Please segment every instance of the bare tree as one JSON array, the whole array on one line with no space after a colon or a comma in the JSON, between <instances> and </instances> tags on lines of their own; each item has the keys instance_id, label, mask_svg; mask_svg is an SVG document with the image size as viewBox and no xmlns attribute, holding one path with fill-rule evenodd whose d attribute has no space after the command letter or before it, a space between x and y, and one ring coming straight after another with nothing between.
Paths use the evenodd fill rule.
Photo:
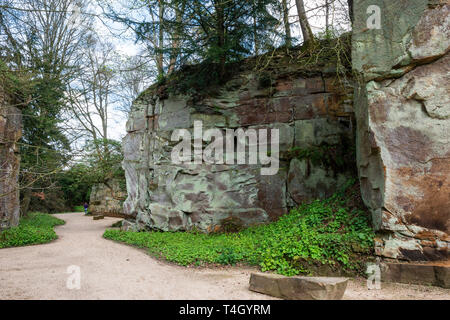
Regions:
<instances>
[{"instance_id":1,"label":"bare tree","mask_svg":"<svg viewBox=\"0 0 450 320\"><path fill-rule=\"evenodd\" d=\"M114 91L115 87L114 82L116 74L113 64L115 57L115 48L109 43L102 43L98 40L92 39L86 49L82 67L78 76L71 84L68 92L70 99L71 114L78 122L84 130L87 138L96 141L107 141L109 137L108 130L109 115ZM95 145L100 159L104 151L101 150L101 145ZM102 146L107 149L106 142Z\"/></svg>"},{"instance_id":2,"label":"bare tree","mask_svg":"<svg viewBox=\"0 0 450 320\"><path fill-rule=\"evenodd\" d=\"M144 89L150 86L155 78L155 73L149 66L146 59L139 55L131 57L120 57L120 66L118 66L118 76L116 84L118 88L115 93L118 99L117 110L123 112L127 117L131 109L132 103Z\"/></svg>"}]
</instances>

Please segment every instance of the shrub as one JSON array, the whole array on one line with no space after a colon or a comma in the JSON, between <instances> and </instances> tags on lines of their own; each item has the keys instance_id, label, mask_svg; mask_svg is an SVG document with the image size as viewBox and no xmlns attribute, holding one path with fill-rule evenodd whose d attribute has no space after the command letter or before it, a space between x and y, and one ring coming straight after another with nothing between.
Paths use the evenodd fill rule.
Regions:
<instances>
[{"instance_id":1,"label":"shrub","mask_svg":"<svg viewBox=\"0 0 450 320\"><path fill-rule=\"evenodd\" d=\"M21 219L19 226L0 232L0 248L15 247L39 244L47 243L58 238L52 227L59 225L64 225L64 221L47 214L37 213L31 213L26 217Z\"/></svg>"},{"instance_id":2,"label":"shrub","mask_svg":"<svg viewBox=\"0 0 450 320\"><path fill-rule=\"evenodd\" d=\"M84 212L84 206L75 206L73 210L78 213L80 212Z\"/></svg>"}]
</instances>

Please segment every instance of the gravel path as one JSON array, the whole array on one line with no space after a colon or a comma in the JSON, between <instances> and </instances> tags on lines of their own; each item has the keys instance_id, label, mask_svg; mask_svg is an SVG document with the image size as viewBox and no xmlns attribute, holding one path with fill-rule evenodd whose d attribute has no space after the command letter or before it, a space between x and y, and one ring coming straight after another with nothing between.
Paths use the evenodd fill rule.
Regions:
<instances>
[{"instance_id":1,"label":"gravel path","mask_svg":"<svg viewBox=\"0 0 450 320\"><path fill-rule=\"evenodd\" d=\"M55 228L60 239L48 244L28 247L0 249L0 299L174 299L270 299L270 297L248 291L248 280L251 272L256 270L249 268L222 268L216 269L184 268L155 260L140 250L101 238L104 230L119 220L111 218L95 221L78 213L56 215L66 221L66 225ZM344 299L450 299L450 290L430 287L401 285L383 285L383 291L367 291L364 280L351 280ZM79 266L81 271L81 286L79 290L67 288L67 281L70 276L67 272L68 266Z\"/></svg>"}]
</instances>

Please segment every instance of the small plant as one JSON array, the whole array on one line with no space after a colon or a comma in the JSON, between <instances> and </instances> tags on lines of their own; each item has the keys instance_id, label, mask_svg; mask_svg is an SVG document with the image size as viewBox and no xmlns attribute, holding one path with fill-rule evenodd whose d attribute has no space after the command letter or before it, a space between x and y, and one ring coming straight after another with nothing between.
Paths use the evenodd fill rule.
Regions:
<instances>
[{"instance_id":1,"label":"small plant","mask_svg":"<svg viewBox=\"0 0 450 320\"><path fill-rule=\"evenodd\" d=\"M224 248L218 257L216 261L218 263L224 265L235 265L240 259L239 260L240 256L239 255L235 253L233 248Z\"/></svg>"}]
</instances>

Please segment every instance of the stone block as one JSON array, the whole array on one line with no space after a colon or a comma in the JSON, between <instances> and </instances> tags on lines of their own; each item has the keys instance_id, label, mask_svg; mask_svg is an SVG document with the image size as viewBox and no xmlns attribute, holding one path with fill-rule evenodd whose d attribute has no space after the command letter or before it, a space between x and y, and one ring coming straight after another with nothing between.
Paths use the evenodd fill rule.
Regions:
<instances>
[{"instance_id":1,"label":"stone block","mask_svg":"<svg viewBox=\"0 0 450 320\"><path fill-rule=\"evenodd\" d=\"M430 285L439 286L445 288L450 288L450 263L447 261L444 262L419 264L415 263L383 263L381 269L381 280L387 282L393 282L409 284Z\"/></svg>"},{"instance_id":2,"label":"stone block","mask_svg":"<svg viewBox=\"0 0 450 320\"><path fill-rule=\"evenodd\" d=\"M252 273L250 279L250 290L253 291L283 299L290 300L341 300L347 287L348 279L344 278L318 277L303 277L299 276L293 277L287 277L279 275L269 274L258 274Z\"/></svg>"}]
</instances>

